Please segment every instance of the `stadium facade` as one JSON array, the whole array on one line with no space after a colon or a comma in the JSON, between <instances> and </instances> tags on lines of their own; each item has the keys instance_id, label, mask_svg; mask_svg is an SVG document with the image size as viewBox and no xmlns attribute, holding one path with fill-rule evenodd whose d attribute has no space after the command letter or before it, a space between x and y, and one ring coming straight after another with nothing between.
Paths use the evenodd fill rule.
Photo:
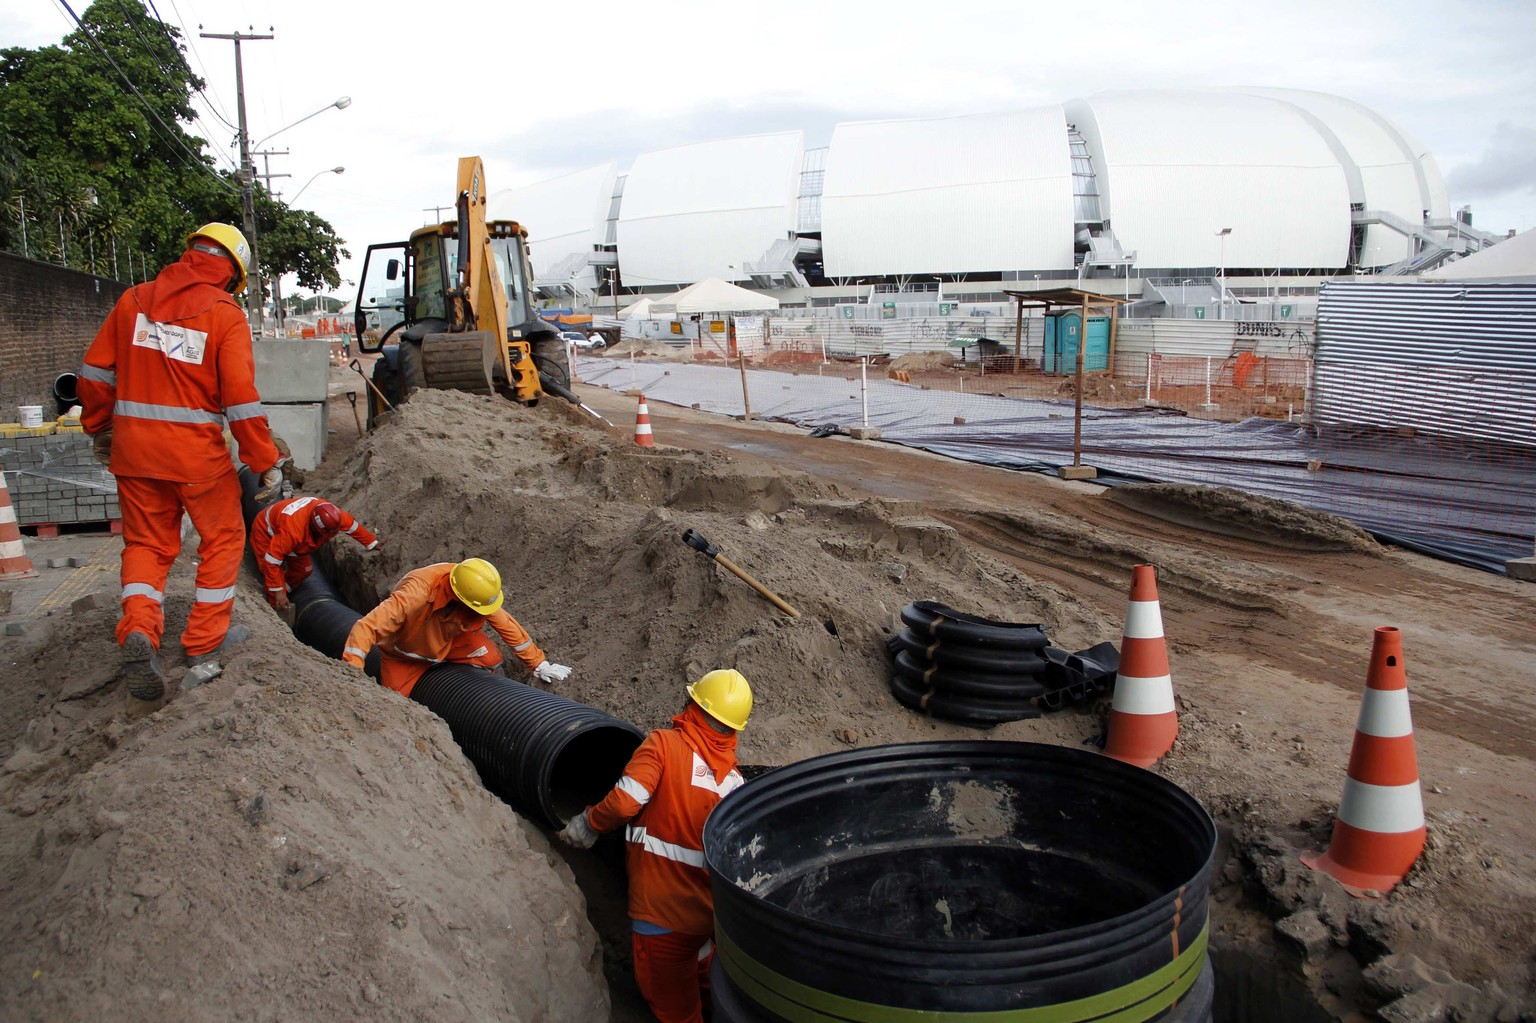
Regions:
<instances>
[{"instance_id":1,"label":"stadium facade","mask_svg":"<svg viewBox=\"0 0 1536 1023\"><path fill-rule=\"evenodd\" d=\"M935 118L838 123L827 146L808 148L801 130L710 140L641 153L625 173L614 162L492 196L491 213L528 224L538 287L546 298L596 305L620 288L626 295L667 292L711 276L770 291L788 305L820 304L859 286L901 291L934 289L975 300L1000 297L1003 289L1078 282L1094 290L1160 302L1168 287L1274 285L1306 289L1338 275L1416 274L1499 240L1472 227L1468 210L1453 212L1437 163L1421 143L1386 118L1351 100L1322 93L1280 89L1116 91L1018 111Z\"/></svg>"}]
</instances>

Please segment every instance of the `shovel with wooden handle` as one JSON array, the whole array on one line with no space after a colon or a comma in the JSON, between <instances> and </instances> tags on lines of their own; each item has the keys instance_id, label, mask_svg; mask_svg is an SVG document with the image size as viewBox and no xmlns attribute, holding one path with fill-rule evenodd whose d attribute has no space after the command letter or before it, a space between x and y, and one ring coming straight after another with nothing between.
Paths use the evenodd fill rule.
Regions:
<instances>
[{"instance_id":1,"label":"shovel with wooden handle","mask_svg":"<svg viewBox=\"0 0 1536 1023\"><path fill-rule=\"evenodd\" d=\"M396 411L396 407L372 381L368 379L359 359L353 359L349 364L349 368L356 372L367 386L377 395L389 411Z\"/></svg>"},{"instance_id":2,"label":"shovel with wooden handle","mask_svg":"<svg viewBox=\"0 0 1536 1023\"><path fill-rule=\"evenodd\" d=\"M703 554L743 580L778 608L790 616L796 618L800 617L800 612L722 555L720 548L711 544L704 536L690 527L682 535L683 541L690 547Z\"/></svg>"}]
</instances>

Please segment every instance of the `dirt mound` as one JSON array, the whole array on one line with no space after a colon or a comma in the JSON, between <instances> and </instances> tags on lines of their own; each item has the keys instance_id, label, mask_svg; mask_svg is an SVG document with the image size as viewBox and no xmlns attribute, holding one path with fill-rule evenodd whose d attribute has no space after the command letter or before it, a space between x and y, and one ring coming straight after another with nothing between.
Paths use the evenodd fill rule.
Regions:
<instances>
[{"instance_id":1,"label":"dirt mound","mask_svg":"<svg viewBox=\"0 0 1536 1023\"><path fill-rule=\"evenodd\" d=\"M926 372L953 368L958 360L953 354L946 352L917 352L903 355L895 359L889 364L888 371Z\"/></svg>"},{"instance_id":2,"label":"dirt mound","mask_svg":"<svg viewBox=\"0 0 1536 1023\"><path fill-rule=\"evenodd\" d=\"M1155 487L1123 488L1131 504L1063 489L1031 507L1017 477L989 470L985 501L958 485L934 502L865 499L783 466L812 451L787 432L762 460L632 443L631 437L557 401L530 410L496 398L422 390L340 463L324 465L309 481L385 537L378 553L339 541L326 552L333 577L354 607L370 607L406 569L477 555L500 566L511 611L572 677L548 688L649 729L665 724L684 700L683 685L711 667L737 667L752 680L758 701L739 748L745 764L777 765L842 748L908 740L988 737L1082 745L1103 731L1104 702L981 730L916 715L890 696L887 644L903 605L922 597L997 620L1042 622L1053 640L1073 650L1121 637L1128 565L1157 563L1180 707L1179 746L1158 769L1206 801L1224 831L1212 908L1213 947L1264 949L1288 982L1342 1012L1418 997L1455 1005L1462 1018L1491 1018L1523 996L1533 910L1528 853L1487 822L1527 795L1502 791L1504 761L1461 739L1483 721L1477 699L1449 691L1481 640L1424 659L1414 712L1441 777L1428 788L1432 846L1409 880L1384 904L1347 899L1296 860L1327 840L1359 695L1355 627L1368 610L1308 574L1323 568L1366 576L1391 557L1366 556L1350 532L1281 503ZM0 810L2 963L13 980L0 1000L3 1019L363 1017L605 1019L610 981L616 1021L646 1018L622 969L629 942L621 886L577 853L587 907L540 831L486 795L436 718L294 643L244 579L236 613L258 629L225 678L150 713L132 710L112 677L111 610L49 620L49 635L8 642L7 715L0 723ZM791 619L680 538L691 527L802 613ZM900 456L899 495L920 494L913 473L954 484L949 464ZM883 447L846 444L859 458L842 481L873 479ZM1313 611L1329 602L1347 605L1349 632L1342 639ZM1283 545L1273 562L1254 562L1248 533ZM605 391L590 398L608 412L633 405ZM1454 583L1470 607L1487 603L1472 584ZM1205 533L1152 520L1154 508ZM1399 599L1401 572L1381 596ZM172 592L191 588L184 564Z\"/></svg>"},{"instance_id":3,"label":"dirt mound","mask_svg":"<svg viewBox=\"0 0 1536 1023\"><path fill-rule=\"evenodd\" d=\"M368 558L338 546L336 575L358 588L357 600L377 599L404 570L426 562L478 554L499 565L510 593L508 607L552 657L576 668L572 678L553 689L650 729L666 723L682 701L682 685L710 667L735 666L753 680L759 707L740 744L746 762L780 764L856 741L975 735L973 729L907 714L888 692L889 658L884 641L912 592L1001 618L1054 621L1066 597L972 551L945 525L901 503L848 500L804 473L746 471L722 455L635 446L621 433L578 418L469 395L419 394L387 426L369 437L332 489L345 506L391 538L385 550ZM741 581L681 542L683 529L695 528L723 549L725 556L794 605L802 617L788 619ZM466 434L486 439L466 446Z\"/></svg>"},{"instance_id":4,"label":"dirt mound","mask_svg":"<svg viewBox=\"0 0 1536 1023\"><path fill-rule=\"evenodd\" d=\"M594 354L606 358L649 358L673 361L690 361L692 356L688 347L676 347L655 339L632 338Z\"/></svg>"},{"instance_id":5,"label":"dirt mound","mask_svg":"<svg viewBox=\"0 0 1536 1023\"><path fill-rule=\"evenodd\" d=\"M1368 533L1346 520L1284 501L1252 495L1228 487L1211 487L1176 484L1135 484L1109 489L1106 498L1145 515L1222 534L1300 550L1380 553L1381 547Z\"/></svg>"},{"instance_id":6,"label":"dirt mound","mask_svg":"<svg viewBox=\"0 0 1536 1023\"><path fill-rule=\"evenodd\" d=\"M225 677L184 694L174 688L183 667L174 637L166 645L173 694L161 707L130 702L116 680L115 601L81 615L55 615L6 648L5 706L29 712L5 721L0 797L0 967L10 979L0 994L0 1017L7 1020L332 1019L355 1016L390 1020L507 1018L513 1007L526 1018L598 1020L609 1012L597 941L571 877L543 834L486 792L439 718L299 644L244 581L234 615L254 627L254 639L227 658ZM184 622L194 581L185 558L170 583L171 638Z\"/></svg>"}]
</instances>

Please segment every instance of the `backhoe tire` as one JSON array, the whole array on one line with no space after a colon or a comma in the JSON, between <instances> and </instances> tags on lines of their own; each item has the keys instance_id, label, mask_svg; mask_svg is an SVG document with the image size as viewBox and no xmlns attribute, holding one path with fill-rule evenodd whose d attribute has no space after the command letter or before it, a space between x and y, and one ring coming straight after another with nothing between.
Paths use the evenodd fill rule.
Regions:
<instances>
[{"instance_id":1,"label":"backhoe tire","mask_svg":"<svg viewBox=\"0 0 1536 1023\"><path fill-rule=\"evenodd\" d=\"M530 336L529 341L532 360L541 380L542 389L554 393L545 381L551 381L560 388L570 390L570 376L569 353L566 341L557 334L541 332Z\"/></svg>"},{"instance_id":2,"label":"backhoe tire","mask_svg":"<svg viewBox=\"0 0 1536 1023\"><path fill-rule=\"evenodd\" d=\"M401 400L407 400L413 391L425 386L425 373L423 363L423 354L421 345L403 340L399 344L399 367Z\"/></svg>"}]
</instances>

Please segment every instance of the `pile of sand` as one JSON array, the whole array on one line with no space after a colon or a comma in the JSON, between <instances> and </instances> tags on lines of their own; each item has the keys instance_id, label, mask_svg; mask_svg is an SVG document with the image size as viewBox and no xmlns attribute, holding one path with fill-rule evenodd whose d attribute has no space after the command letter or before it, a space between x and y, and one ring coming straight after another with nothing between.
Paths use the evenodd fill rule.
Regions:
<instances>
[{"instance_id":1,"label":"pile of sand","mask_svg":"<svg viewBox=\"0 0 1536 1023\"><path fill-rule=\"evenodd\" d=\"M676 347L655 339L631 338L603 350L591 353L599 357L628 359L633 358L663 359L670 361L691 361L691 352L688 346Z\"/></svg>"},{"instance_id":2,"label":"pile of sand","mask_svg":"<svg viewBox=\"0 0 1536 1023\"><path fill-rule=\"evenodd\" d=\"M0 1001L3 1019L324 1018L602 1020L627 947L621 891L583 881L589 908L541 831L483 792L443 725L421 708L298 645L244 578L236 613L258 629L225 678L149 712L132 707L112 675L111 608L58 619L7 652L1 810L0 961L11 981ZM326 466L309 481L386 538L375 554L340 541L329 549L333 577L355 607L371 606L404 571L432 562L484 556L501 568L510 611L572 676L549 688L647 728L663 726L684 700L683 685L711 667L737 667L752 680L758 703L739 747L743 762L776 765L839 749L906 740L992 737L1079 745L1101 730L1102 704L981 730L922 717L893 700L886 643L903 604L926 597L993 619L1042 622L1055 642L1073 649L1120 638L1120 623L1066 583L1053 585L980 551L923 505L856 499L801 473L662 446L647 449L562 402L527 409L496 398L423 390L339 464ZM1442 919L1344 898L1298 866L1285 829L1322 841L1332 817L1328 803L1281 792L1275 812L1219 796L1235 761L1273 778L1295 754L1289 746L1249 755L1196 689L1182 693L1181 740L1167 773L1208 801L1234 843L1217 874L1217 904L1268 900L1246 918L1261 935L1283 914L1312 959L1348 946L1360 966L1407 948L1431 965L1453 961L1474 922L1448 908ZM1009 530L1060 533L1059 549L1118 564L1177 561L1154 540L1108 540L1069 516L1030 515L997 509L985 523L1003 548ZM1171 594L1208 590L1231 612L1265 608L1261 583L1227 580L1215 553L1169 572ZM1441 835L1414 878L1446 893L1476 877L1476 845L1437 823ZM802 612L792 620L680 539L692 527ZM1227 509L1217 497L1205 516L1263 532L1285 517L1270 508ZM1475 948L1493 948L1526 932L1518 914L1483 920ZM1457 967L1483 976L1478 1005L1506 1004L1475 960ZM190 566L179 566L172 609L184 617ZM1444 984L1409 964L1403 991ZM1318 523L1294 523L1298 535L1317 535Z\"/></svg>"},{"instance_id":3,"label":"pile of sand","mask_svg":"<svg viewBox=\"0 0 1536 1023\"><path fill-rule=\"evenodd\" d=\"M940 351L920 352L902 355L891 361L888 371L924 372L951 369L960 361L954 353Z\"/></svg>"},{"instance_id":4,"label":"pile of sand","mask_svg":"<svg viewBox=\"0 0 1536 1023\"><path fill-rule=\"evenodd\" d=\"M150 708L130 700L116 679L115 600L82 615L57 614L5 648L0 809L0 1017L7 1020L326 1019L454 1020L513 1019L602 1020L609 1012L598 944L569 871L542 834L485 791L440 719L297 643L246 579L236 603L236 619L252 624L256 638L229 659L224 678ZM174 684L183 670L177 641L194 586L187 557L173 575L166 657Z\"/></svg>"}]
</instances>

